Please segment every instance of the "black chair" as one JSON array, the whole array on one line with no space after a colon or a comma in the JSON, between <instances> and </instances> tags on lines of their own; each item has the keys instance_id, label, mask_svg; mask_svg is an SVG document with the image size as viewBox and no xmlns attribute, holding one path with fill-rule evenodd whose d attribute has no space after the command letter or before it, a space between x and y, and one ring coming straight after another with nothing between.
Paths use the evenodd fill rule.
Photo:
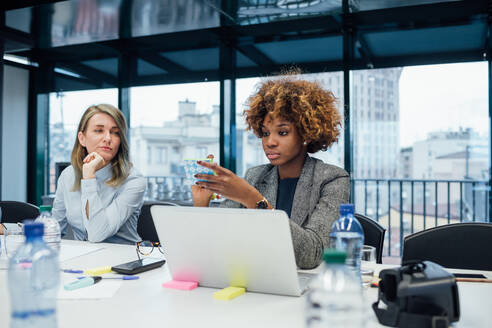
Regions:
<instances>
[{"instance_id":1,"label":"black chair","mask_svg":"<svg viewBox=\"0 0 492 328\"><path fill-rule=\"evenodd\" d=\"M382 258L384 238L386 229L378 223L372 219L368 217L361 214L355 213L354 216L359 221L362 226L364 233L364 244L372 246L376 248L376 263L382 263Z\"/></svg>"},{"instance_id":2,"label":"black chair","mask_svg":"<svg viewBox=\"0 0 492 328\"><path fill-rule=\"evenodd\" d=\"M57 182L58 184L59 177L64 169L71 165L71 162L55 162L55 187L57 187Z\"/></svg>"},{"instance_id":3,"label":"black chair","mask_svg":"<svg viewBox=\"0 0 492 328\"><path fill-rule=\"evenodd\" d=\"M29 203L22 202L16 201L0 201L1 215L0 222L5 223L14 223L21 222L26 219L34 219L39 216L40 212L38 207Z\"/></svg>"},{"instance_id":4,"label":"black chair","mask_svg":"<svg viewBox=\"0 0 492 328\"><path fill-rule=\"evenodd\" d=\"M492 224L484 223L460 223L440 226L415 233L404 238L402 262L403 265L411 261L418 260L429 260L448 268L468 269L477 270L492 270Z\"/></svg>"},{"instance_id":5,"label":"black chair","mask_svg":"<svg viewBox=\"0 0 492 328\"><path fill-rule=\"evenodd\" d=\"M137 231L142 240L153 242L160 242L153 222L150 210L151 206L156 205L178 206L177 204L170 202L164 202L156 201L154 202L145 202L141 208L141 212L138 219Z\"/></svg>"}]
</instances>

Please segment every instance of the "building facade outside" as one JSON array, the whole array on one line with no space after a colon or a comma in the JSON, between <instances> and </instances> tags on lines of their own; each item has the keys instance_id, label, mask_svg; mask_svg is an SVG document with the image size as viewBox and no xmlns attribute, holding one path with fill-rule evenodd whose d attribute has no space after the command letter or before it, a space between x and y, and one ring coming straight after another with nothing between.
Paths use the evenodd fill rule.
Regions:
<instances>
[{"instance_id":1,"label":"building facade outside","mask_svg":"<svg viewBox=\"0 0 492 328\"><path fill-rule=\"evenodd\" d=\"M483 221L488 215L486 208L488 201L487 189L485 185L488 180L488 137L480 135L470 128L453 131L438 131L429 133L427 139L415 142L409 150L401 151L401 157L407 156L411 161L408 165L408 170L405 170L406 162L400 162L401 172L411 172L410 178L418 180L436 180L425 184L425 193L423 183L414 183L413 212L419 214L423 214L425 205L425 212L430 216L436 216L436 210L438 217L449 217L453 220L478 221ZM404 197L403 208L405 212L411 212L411 185L407 183L404 186ZM480 184L470 181L482 181ZM449 183L445 181L457 181Z\"/></svg>"}]
</instances>

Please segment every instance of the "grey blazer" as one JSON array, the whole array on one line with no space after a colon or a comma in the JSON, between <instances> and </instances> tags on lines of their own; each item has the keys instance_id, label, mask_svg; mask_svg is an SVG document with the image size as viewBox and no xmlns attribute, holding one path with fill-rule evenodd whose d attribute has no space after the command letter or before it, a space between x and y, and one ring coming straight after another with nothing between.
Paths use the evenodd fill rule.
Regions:
<instances>
[{"instance_id":1,"label":"grey blazer","mask_svg":"<svg viewBox=\"0 0 492 328\"><path fill-rule=\"evenodd\" d=\"M308 156L305 162L298 181L294 197L291 215L290 225L297 266L303 269L310 269L316 267L321 262L323 249L329 246L329 235L333 222L339 217L339 205L349 201L350 185L349 175L346 171L339 167L327 164L317 159ZM277 200L277 193L279 176L277 167L270 164L265 164L248 169L245 175L245 180L254 187L274 206ZM240 203L230 200L225 200L220 207L244 207Z\"/></svg>"}]
</instances>

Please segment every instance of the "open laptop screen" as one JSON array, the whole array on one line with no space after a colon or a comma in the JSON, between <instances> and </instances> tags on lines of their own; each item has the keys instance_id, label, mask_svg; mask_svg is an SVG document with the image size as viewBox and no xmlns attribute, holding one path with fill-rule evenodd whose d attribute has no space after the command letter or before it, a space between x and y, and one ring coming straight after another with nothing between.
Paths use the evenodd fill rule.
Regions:
<instances>
[{"instance_id":1,"label":"open laptop screen","mask_svg":"<svg viewBox=\"0 0 492 328\"><path fill-rule=\"evenodd\" d=\"M164 248L168 266L174 280L189 281L197 281L200 286L220 288L231 286L244 287L249 291L297 296L301 295L288 217L285 212L276 210L236 209L181 207L175 207L155 205L150 210L160 240Z\"/></svg>"}]
</instances>

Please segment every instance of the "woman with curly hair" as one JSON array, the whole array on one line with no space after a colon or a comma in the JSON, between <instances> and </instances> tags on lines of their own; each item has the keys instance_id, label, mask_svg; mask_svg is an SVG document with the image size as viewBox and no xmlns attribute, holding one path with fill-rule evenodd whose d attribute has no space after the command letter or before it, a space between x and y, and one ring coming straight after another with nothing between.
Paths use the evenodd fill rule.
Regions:
<instances>
[{"instance_id":1,"label":"woman with curly hair","mask_svg":"<svg viewBox=\"0 0 492 328\"><path fill-rule=\"evenodd\" d=\"M198 163L215 171L215 176L200 174L195 177L208 181L199 181L193 189L194 206L208 206L213 191L227 198L221 207L272 208L284 210L290 218L290 224L297 267L309 269L316 267L321 261L323 249L329 246L329 235L332 224L338 217L339 205L349 201L349 174L341 168L327 164L308 155L321 150L325 151L338 140L341 124L341 117L336 107L336 99L332 93L321 88L318 83L297 79L291 75L278 79L269 80L260 84L258 90L249 99L249 108L245 112L247 125L262 141L262 146L270 164L262 165L248 169L243 179L217 164L200 161Z\"/></svg>"}]
</instances>

